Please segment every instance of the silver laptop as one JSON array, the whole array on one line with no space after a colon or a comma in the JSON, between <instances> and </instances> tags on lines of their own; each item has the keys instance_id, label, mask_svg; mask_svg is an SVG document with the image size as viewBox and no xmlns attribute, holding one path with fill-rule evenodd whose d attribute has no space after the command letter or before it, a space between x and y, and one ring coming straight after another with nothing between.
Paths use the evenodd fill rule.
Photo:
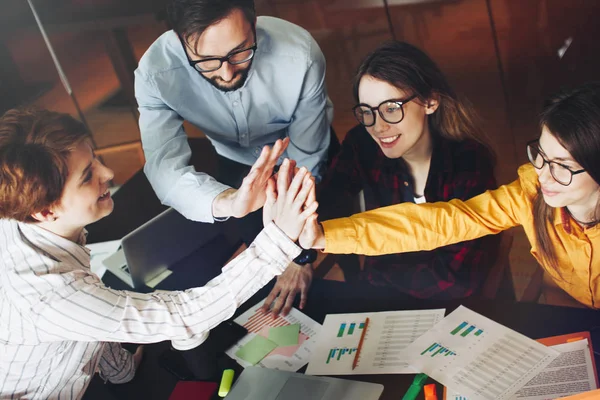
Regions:
<instances>
[{"instance_id":1,"label":"silver laptop","mask_svg":"<svg viewBox=\"0 0 600 400\"><path fill-rule=\"evenodd\" d=\"M173 209L169 208L125 236L122 240L120 249L102 262L106 268L131 287L138 288L147 284L152 287L150 282L169 272L168 267L172 266L223 232L220 224L209 224L192 221L187 219Z\"/></svg>"},{"instance_id":2,"label":"silver laptop","mask_svg":"<svg viewBox=\"0 0 600 400\"><path fill-rule=\"evenodd\" d=\"M337 400L341 399L348 400L375 400L379 399L384 389L383 385L379 384L318 376L312 376L296 373L257 367L248 367L243 371L230 392L224 399L229 400Z\"/></svg>"}]
</instances>

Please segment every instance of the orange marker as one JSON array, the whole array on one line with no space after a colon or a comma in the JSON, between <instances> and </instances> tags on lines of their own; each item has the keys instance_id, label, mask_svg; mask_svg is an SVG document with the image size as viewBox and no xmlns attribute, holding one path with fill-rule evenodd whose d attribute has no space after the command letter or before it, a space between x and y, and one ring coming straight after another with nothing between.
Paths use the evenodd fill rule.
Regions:
<instances>
[{"instance_id":1,"label":"orange marker","mask_svg":"<svg viewBox=\"0 0 600 400\"><path fill-rule=\"evenodd\" d=\"M360 354L364 340L365 334L366 334L369 322L369 318L367 317L365 321L363 330L360 339L357 349L357 351L354 358L352 366L352 371L356 368Z\"/></svg>"},{"instance_id":2,"label":"orange marker","mask_svg":"<svg viewBox=\"0 0 600 400\"><path fill-rule=\"evenodd\" d=\"M429 384L424 386L424 388L425 400L438 400L435 384Z\"/></svg>"}]
</instances>

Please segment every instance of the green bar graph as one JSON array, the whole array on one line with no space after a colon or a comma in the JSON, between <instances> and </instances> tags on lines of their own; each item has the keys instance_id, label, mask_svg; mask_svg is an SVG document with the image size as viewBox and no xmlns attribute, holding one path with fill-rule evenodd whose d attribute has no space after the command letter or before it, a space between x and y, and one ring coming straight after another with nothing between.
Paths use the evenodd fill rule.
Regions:
<instances>
[{"instance_id":1,"label":"green bar graph","mask_svg":"<svg viewBox=\"0 0 600 400\"><path fill-rule=\"evenodd\" d=\"M338 331L337 337L342 337L344 333L346 325L346 323L342 323L340 326L339 333Z\"/></svg>"},{"instance_id":2,"label":"green bar graph","mask_svg":"<svg viewBox=\"0 0 600 400\"><path fill-rule=\"evenodd\" d=\"M335 354L338 349L331 349L326 362L328 364L331 359L335 357Z\"/></svg>"},{"instance_id":3,"label":"green bar graph","mask_svg":"<svg viewBox=\"0 0 600 400\"><path fill-rule=\"evenodd\" d=\"M356 324L355 323L351 323L349 327L348 334L351 335L353 334Z\"/></svg>"},{"instance_id":4,"label":"green bar graph","mask_svg":"<svg viewBox=\"0 0 600 400\"><path fill-rule=\"evenodd\" d=\"M427 352L429 351L437 345L435 342L434 344L433 344L422 352L421 355L423 355Z\"/></svg>"},{"instance_id":5,"label":"green bar graph","mask_svg":"<svg viewBox=\"0 0 600 400\"><path fill-rule=\"evenodd\" d=\"M357 348L331 348L326 361L326 365L333 361L338 361L342 360L342 356L346 356L351 355L357 351Z\"/></svg>"},{"instance_id":6,"label":"green bar graph","mask_svg":"<svg viewBox=\"0 0 600 400\"><path fill-rule=\"evenodd\" d=\"M480 329L473 335L478 336L480 336L483 332L484 331Z\"/></svg>"},{"instance_id":7,"label":"green bar graph","mask_svg":"<svg viewBox=\"0 0 600 400\"><path fill-rule=\"evenodd\" d=\"M471 333L475 328L475 326L471 325L469 328L464 331L461 335L463 337L465 337Z\"/></svg>"},{"instance_id":8,"label":"green bar graph","mask_svg":"<svg viewBox=\"0 0 600 400\"><path fill-rule=\"evenodd\" d=\"M451 332L452 335L456 335L459 332L466 326L469 324L467 322L463 322L456 328L452 331Z\"/></svg>"},{"instance_id":9,"label":"green bar graph","mask_svg":"<svg viewBox=\"0 0 600 400\"><path fill-rule=\"evenodd\" d=\"M437 354L442 352L442 351L446 349L442 347L436 351L431 357L433 357L437 355Z\"/></svg>"}]
</instances>

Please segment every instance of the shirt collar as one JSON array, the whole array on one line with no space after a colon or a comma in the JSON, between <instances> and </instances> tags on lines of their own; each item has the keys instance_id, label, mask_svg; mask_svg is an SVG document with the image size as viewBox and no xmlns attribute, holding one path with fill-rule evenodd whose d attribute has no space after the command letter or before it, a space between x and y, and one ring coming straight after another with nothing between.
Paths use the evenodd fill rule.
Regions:
<instances>
[{"instance_id":1,"label":"shirt collar","mask_svg":"<svg viewBox=\"0 0 600 400\"><path fill-rule=\"evenodd\" d=\"M85 247L87 234L87 230L83 229L80 235L77 243L42 228L36 224L23 222L18 222L18 228L22 235L32 244L49 254L54 258L60 261L65 260L65 257L71 256L75 256L80 259L87 257L87 262L89 265L89 249Z\"/></svg>"},{"instance_id":2,"label":"shirt collar","mask_svg":"<svg viewBox=\"0 0 600 400\"><path fill-rule=\"evenodd\" d=\"M587 228L582 227L576 222L572 219L565 206L561 208L556 210L555 210L553 222L554 226L563 225L563 228L566 233L571 234L575 232L582 232L587 235L596 232L600 232L600 224Z\"/></svg>"}]
</instances>

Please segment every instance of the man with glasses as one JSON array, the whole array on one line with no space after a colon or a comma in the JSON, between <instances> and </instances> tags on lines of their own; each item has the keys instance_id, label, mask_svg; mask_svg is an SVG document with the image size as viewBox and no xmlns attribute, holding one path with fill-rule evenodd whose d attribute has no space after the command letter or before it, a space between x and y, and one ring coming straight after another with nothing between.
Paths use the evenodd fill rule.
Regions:
<instances>
[{"instance_id":1,"label":"man with glasses","mask_svg":"<svg viewBox=\"0 0 600 400\"><path fill-rule=\"evenodd\" d=\"M305 166L316 178L320 177L330 144L330 125L333 114L332 104L328 100L325 83L325 59L316 42L307 31L291 23L271 17L256 17L253 0L172 0L168 8L168 18L173 30L165 33L154 42L143 56L135 73L135 88L140 114L140 129L146 161L145 173L162 203L173 207L189 219L209 223L231 217L242 218L241 230L245 242L251 241L262 228L260 210L264 202L264 188L247 187L243 180L259 156L263 147L284 138L285 156L297 161L298 167ZM184 119L196 126L210 139L218 154L218 180L189 166L191 152L183 126Z\"/></svg>"}]
</instances>

